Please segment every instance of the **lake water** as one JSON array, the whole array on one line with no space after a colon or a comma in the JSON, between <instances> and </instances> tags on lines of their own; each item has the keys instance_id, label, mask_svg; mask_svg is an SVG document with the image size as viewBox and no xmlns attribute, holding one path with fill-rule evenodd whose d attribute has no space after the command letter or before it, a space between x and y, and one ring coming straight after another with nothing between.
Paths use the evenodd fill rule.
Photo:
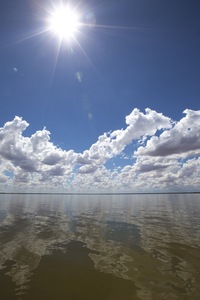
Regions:
<instances>
[{"instance_id":1,"label":"lake water","mask_svg":"<svg viewBox=\"0 0 200 300\"><path fill-rule=\"evenodd\" d=\"M72 300L123 300L136 299L149 300L200 299L200 194L101 195L29 195L0 195L0 299L45 300L45 299Z\"/></svg>"}]
</instances>

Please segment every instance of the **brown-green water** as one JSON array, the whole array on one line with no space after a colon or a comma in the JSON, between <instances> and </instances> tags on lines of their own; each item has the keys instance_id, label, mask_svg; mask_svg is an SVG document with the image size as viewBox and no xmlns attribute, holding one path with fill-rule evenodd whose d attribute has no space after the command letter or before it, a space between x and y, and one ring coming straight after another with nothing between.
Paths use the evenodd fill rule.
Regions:
<instances>
[{"instance_id":1,"label":"brown-green water","mask_svg":"<svg viewBox=\"0 0 200 300\"><path fill-rule=\"evenodd\" d=\"M47 299L70 300L126 300L133 299L152 300L165 299L193 300L200 299L200 194L164 194L162 195L0 195L0 299L43 300Z\"/></svg>"}]
</instances>

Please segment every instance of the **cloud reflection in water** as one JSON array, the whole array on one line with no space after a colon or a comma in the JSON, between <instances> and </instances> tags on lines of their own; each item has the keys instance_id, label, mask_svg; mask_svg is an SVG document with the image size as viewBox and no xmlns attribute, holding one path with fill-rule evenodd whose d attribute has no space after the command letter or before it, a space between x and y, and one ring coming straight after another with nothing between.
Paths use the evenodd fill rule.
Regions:
<instances>
[{"instance_id":1,"label":"cloud reflection in water","mask_svg":"<svg viewBox=\"0 0 200 300\"><path fill-rule=\"evenodd\" d=\"M80 196L70 195L1 195L0 202L0 236L1 240L0 253L0 277L3 281L9 276L15 284L15 293L24 297L28 294L33 293L33 287L39 277L39 271L47 260L50 266L56 254L63 262L63 268L67 266L65 261L72 262L73 254L70 249L73 245L76 255L74 269L78 264L77 274L81 272L81 265L85 260L87 266L93 266L89 273L100 271L104 276L111 275L122 280L132 283L132 291L136 299L154 299L159 295L173 299L182 299L189 296L193 299L198 299L199 288L198 283L200 279L198 263L200 258L199 250L200 246L200 206L197 195L84 195ZM84 259L78 259L85 252ZM106 276L106 282L110 282ZM125 285L123 281L121 288Z\"/></svg>"}]
</instances>

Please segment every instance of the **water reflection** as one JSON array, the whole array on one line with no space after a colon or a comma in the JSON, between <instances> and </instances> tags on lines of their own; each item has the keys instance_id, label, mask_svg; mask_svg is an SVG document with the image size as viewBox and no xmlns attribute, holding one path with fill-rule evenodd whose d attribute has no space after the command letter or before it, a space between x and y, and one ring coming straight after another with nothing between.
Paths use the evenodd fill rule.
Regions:
<instances>
[{"instance_id":1,"label":"water reflection","mask_svg":"<svg viewBox=\"0 0 200 300\"><path fill-rule=\"evenodd\" d=\"M185 195L106 195L85 195L81 196L69 195L0 195L0 280L3 284L2 299L55 299L59 289L63 286L63 291L57 299L127 299L199 299L200 289L198 285L200 278L200 269L199 265L200 257L200 203L198 194ZM58 276L60 281L55 286L55 281ZM81 287L77 293L77 284ZM69 284L64 284L66 277Z\"/></svg>"}]
</instances>

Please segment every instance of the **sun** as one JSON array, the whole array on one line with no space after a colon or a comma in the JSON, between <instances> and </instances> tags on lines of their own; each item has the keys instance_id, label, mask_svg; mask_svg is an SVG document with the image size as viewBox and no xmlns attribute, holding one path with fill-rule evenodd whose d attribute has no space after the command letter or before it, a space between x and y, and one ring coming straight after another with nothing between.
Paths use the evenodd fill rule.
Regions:
<instances>
[{"instance_id":1,"label":"sun","mask_svg":"<svg viewBox=\"0 0 200 300\"><path fill-rule=\"evenodd\" d=\"M65 40L69 41L73 39L77 33L80 26L79 15L76 10L72 8L68 5L67 6L61 5L60 6L55 8L53 12L52 11L51 16L49 20L49 30L50 30L62 40L64 39Z\"/></svg>"}]
</instances>

